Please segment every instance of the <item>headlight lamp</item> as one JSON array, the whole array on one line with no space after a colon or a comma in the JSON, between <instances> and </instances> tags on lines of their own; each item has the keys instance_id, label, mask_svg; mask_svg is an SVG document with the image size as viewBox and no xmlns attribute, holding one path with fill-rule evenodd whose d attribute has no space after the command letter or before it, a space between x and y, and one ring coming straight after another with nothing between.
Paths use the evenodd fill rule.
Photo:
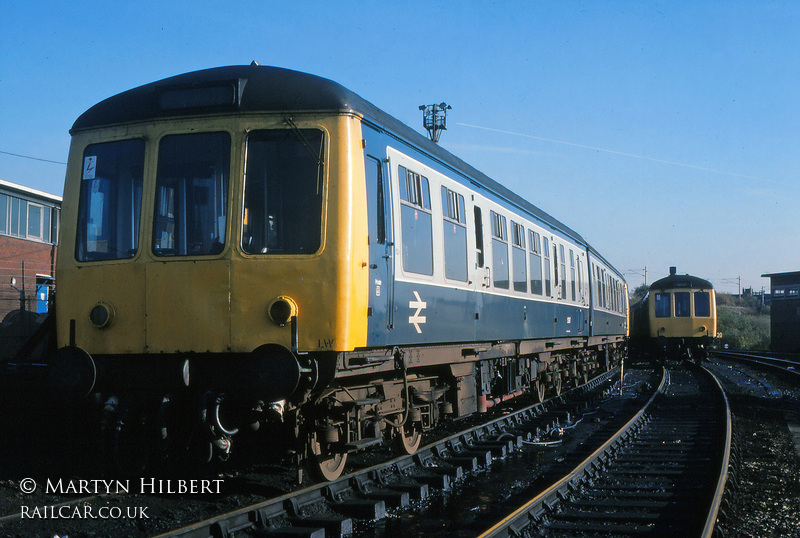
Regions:
<instances>
[{"instance_id":1,"label":"headlight lamp","mask_svg":"<svg viewBox=\"0 0 800 538\"><path fill-rule=\"evenodd\" d=\"M292 317L296 316L298 311L297 305L294 300L287 296L279 296L271 302L268 308L268 316L273 322L280 326L285 326L291 321Z\"/></svg>"},{"instance_id":2,"label":"headlight lamp","mask_svg":"<svg viewBox=\"0 0 800 538\"><path fill-rule=\"evenodd\" d=\"M91 310L89 314L89 318L92 324L99 329L107 328L109 326L113 323L115 316L115 312L113 307L111 304L104 302L98 302Z\"/></svg>"}]
</instances>

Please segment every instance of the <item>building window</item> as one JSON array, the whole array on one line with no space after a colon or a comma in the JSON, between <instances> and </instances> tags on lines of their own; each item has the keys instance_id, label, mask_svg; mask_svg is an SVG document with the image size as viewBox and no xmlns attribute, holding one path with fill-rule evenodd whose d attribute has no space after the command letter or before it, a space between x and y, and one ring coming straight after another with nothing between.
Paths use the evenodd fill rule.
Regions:
<instances>
[{"instance_id":1,"label":"building window","mask_svg":"<svg viewBox=\"0 0 800 538\"><path fill-rule=\"evenodd\" d=\"M8 226L8 214L9 196L0 193L0 233L7 234Z\"/></svg>"},{"instance_id":2,"label":"building window","mask_svg":"<svg viewBox=\"0 0 800 538\"><path fill-rule=\"evenodd\" d=\"M42 239L43 232L43 228L42 224L44 209L41 205L28 202L28 209L27 235L29 238Z\"/></svg>"},{"instance_id":3,"label":"building window","mask_svg":"<svg viewBox=\"0 0 800 538\"><path fill-rule=\"evenodd\" d=\"M0 234L13 235L25 239L48 243L55 243L57 236L55 229L57 229L58 209L44 204L22 199L12 195L0 194Z\"/></svg>"}]
</instances>

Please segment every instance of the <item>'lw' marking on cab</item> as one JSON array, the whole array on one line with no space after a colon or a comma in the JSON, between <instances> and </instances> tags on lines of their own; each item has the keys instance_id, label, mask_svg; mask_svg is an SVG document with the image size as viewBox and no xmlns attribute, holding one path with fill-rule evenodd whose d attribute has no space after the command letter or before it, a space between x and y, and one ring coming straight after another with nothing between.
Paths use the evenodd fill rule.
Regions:
<instances>
[{"instance_id":1,"label":"'lw' marking on cab","mask_svg":"<svg viewBox=\"0 0 800 538\"><path fill-rule=\"evenodd\" d=\"M427 303L422 301L417 291L413 291L416 299L409 302L409 308L416 309L416 311L413 316L409 316L409 323L414 325L417 333L421 333L422 329L420 328L420 324L426 324L426 316L420 316L420 312L427 307Z\"/></svg>"}]
</instances>

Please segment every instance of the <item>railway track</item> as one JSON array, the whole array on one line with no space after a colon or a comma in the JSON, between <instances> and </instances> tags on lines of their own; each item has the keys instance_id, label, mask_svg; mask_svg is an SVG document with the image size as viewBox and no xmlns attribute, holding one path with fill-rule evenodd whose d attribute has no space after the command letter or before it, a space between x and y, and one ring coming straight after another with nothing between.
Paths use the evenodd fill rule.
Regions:
<instances>
[{"instance_id":1,"label":"railway track","mask_svg":"<svg viewBox=\"0 0 800 538\"><path fill-rule=\"evenodd\" d=\"M439 440L420 449L415 455L401 457L353 472L332 483L318 485L226 513L170 532L163 535L194 537L248 535L265 529L272 533L288 532L294 535L317 536L322 528L327 536L357 535L372 536L372 522L382 520L390 513L401 513L405 517L441 500L443 494L455 495L454 491L461 488L465 476L488 470L494 462L520 450L524 444L533 444L575 421L591 400L600 400L603 386L608 386L617 372L610 372L593 380L587 384L546 402L505 414L487 423Z\"/></svg>"},{"instance_id":2,"label":"railway track","mask_svg":"<svg viewBox=\"0 0 800 538\"><path fill-rule=\"evenodd\" d=\"M553 485L492 527L482 536L558 536L578 534L582 536L644 534L662 536L710 536L713 532L726 484L731 441L731 420L726 398L718 381L709 372L694 370L667 370L658 391L641 411L600 448Z\"/></svg>"},{"instance_id":3,"label":"railway track","mask_svg":"<svg viewBox=\"0 0 800 538\"><path fill-rule=\"evenodd\" d=\"M780 354L776 355L765 352L721 351L720 350L714 350L711 354L716 358L739 362L768 369L779 372L788 376L793 379L795 383L800 382L800 359L795 355Z\"/></svg>"},{"instance_id":4,"label":"railway track","mask_svg":"<svg viewBox=\"0 0 800 538\"><path fill-rule=\"evenodd\" d=\"M168 495L136 495L110 496L90 503L124 508L129 504L147 506L148 521L92 521L92 529L100 534L187 536L247 536L284 532L317 537L323 529L326 536L376 536L405 532L424 535L445 523L430 519L438 511L449 519L446 535L475 536L486 529L487 524L514 510L518 500L547 487L565 460L585 458L642 407L658 383L651 372L626 370L625 385L621 389L616 370L548 401L514 411L502 411L494 420L433 441L415 454L372 465L378 457L365 452L361 467L334 482L255 498L252 492L266 490L256 477L227 479L224 495L184 498ZM3 520L5 531L31 530L31 520L16 521L12 513ZM183 513L194 510L197 523L169 526L169 520L193 521ZM63 529L66 521L60 521L55 528ZM179 510L175 502L186 504ZM60 502L49 498L46 503Z\"/></svg>"}]
</instances>

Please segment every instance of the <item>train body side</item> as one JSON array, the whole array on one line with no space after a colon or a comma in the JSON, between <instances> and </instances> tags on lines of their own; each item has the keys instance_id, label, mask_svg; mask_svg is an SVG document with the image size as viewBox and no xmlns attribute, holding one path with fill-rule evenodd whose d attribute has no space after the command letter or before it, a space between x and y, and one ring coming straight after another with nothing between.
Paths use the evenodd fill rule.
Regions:
<instances>
[{"instance_id":1,"label":"train body side","mask_svg":"<svg viewBox=\"0 0 800 538\"><path fill-rule=\"evenodd\" d=\"M365 161L368 195L368 211L380 216L369 215L371 276L368 283L370 296L369 345L420 344L498 340L544 339L623 335L627 333L627 308L622 277L582 240L486 189L481 184L375 126L364 125ZM422 179L424 192L416 206L403 191L408 176ZM410 244L421 235L413 226L424 226L424 241Z\"/></svg>"}]
</instances>

